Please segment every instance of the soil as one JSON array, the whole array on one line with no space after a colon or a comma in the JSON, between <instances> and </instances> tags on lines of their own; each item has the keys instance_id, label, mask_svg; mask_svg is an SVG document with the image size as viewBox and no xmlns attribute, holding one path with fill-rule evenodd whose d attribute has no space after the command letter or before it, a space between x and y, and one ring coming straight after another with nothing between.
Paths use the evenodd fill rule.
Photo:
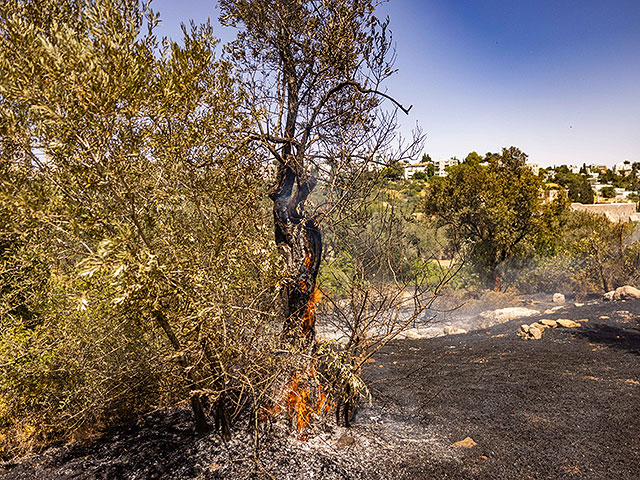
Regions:
<instances>
[{"instance_id":1,"label":"soil","mask_svg":"<svg viewBox=\"0 0 640 480\"><path fill-rule=\"evenodd\" d=\"M573 303L553 313L509 322L464 334L394 342L375 357L366 373L372 389L373 401L357 410L352 429L326 425L305 441L283 434L281 425L259 435L261 441L256 451L253 433L241 427L226 445L215 435L195 436L187 409L162 410L143 417L135 424L114 430L93 441L55 446L39 454L0 464L0 479L234 479L265 478L288 479L599 479L640 479L640 300L623 302L593 302L575 307ZM581 327L547 329L541 340L524 340L515 335L521 323L530 323L543 318L566 318L580 322Z\"/></svg>"}]
</instances>

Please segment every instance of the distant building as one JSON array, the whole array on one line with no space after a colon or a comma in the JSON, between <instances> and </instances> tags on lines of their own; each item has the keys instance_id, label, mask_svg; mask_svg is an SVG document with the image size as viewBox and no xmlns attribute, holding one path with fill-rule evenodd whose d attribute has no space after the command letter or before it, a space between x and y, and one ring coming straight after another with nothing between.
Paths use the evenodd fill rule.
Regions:
<instances>
[{"instance_id":1,"label":"distant building","mask_svg":"<svg viewBox=\"0 0 640 480\"><path fill-rule=\"evenodd\" d=\"M588 170L587 170L589 174L593 173L595 171L599 171L603 173L607 172L608 168L606 165L600 164L593 164L588 166Z\"/></svg>"},{"instance_id":2,"label":"distant building","mask_svg":"<svg viewBox=\"0 0 640 480\"><path fill-rule=\"evenodd\" d=\"M404 172L404 179L408 179L412 178L413 174L419 172L423 172L427 175L428 166L431 164L427 163L417 163L413 164L409 163L403 166Z\"/></svg>"},{"instance_id":3,"label":"distant building","mask_svg":"<svg viewBox=\"0 0 640 480\"><path fill-rule=\"evenodd\" d=\"M534 175L538 176L540 168L538 164L532 163L527 163L527 166L531 169L534 174Z\"/></svg>"},{"instance_id":4,"label":"distant building","mask_svg":"<svg viewBox=\"0 0 640 480\"><path fill-rule=\"evenodd\" d=\"M568 166L569 171L574 174L579 174L580 172L580 167L575 165L572 165Z\"/></svg>"},{"instance_id":5,"label":"distant building","mask_svg":"<svg viewBox=\"0 0 640 480\"><path fill-rule=\"evenodd\" d=\"M615 164L613 168L614 172L620 175L626 176L624 175L626 175L632 171L632 165L630 161L629 160L625 160L625 161Z\"/></svg>"},{"instance_id":6,"label":"distant building","mask_svg":"<svg viewBox=\"0 0 640 480\"><path fill-rule=\"evenodd\" d=\"M391 159L389 155L385 153L381 152L376 152L371 155L370 160L368 163L367 168L370 171L376 171L382 168L386 167L391 163Z\"/></svg>"},{"instance_id":7,"label":"distant building","mask_svg":"<svg viewBox=\"0 0 640 480\"><path fill-rule=\"evenodd\" d=\"M446 168L453 166L459 165L460 161L456 158L451 158L447 159L440 159L434 161L434 175L438 176L443 177L447 176Z\"/></svg>"}]
</instances>

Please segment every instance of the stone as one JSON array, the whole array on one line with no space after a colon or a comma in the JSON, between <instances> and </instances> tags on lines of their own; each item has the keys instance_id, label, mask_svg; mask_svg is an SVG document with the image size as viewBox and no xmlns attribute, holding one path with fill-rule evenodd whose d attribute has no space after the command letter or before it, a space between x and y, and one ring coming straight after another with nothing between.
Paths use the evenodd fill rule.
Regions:
<instances>
[{"instance_id":1,"label":"stone","mask_svg":"<svg viewBox=\"0 0 640 480\"><path fill-rule=\"evenodd\" d=\"M525 317L536 315L540 313L538 310L530 309L522 307L511 307L490 311L486 311L479 314L483 318L493 321L497 323L501 323L515 319Z\"/></svg>"},{"instance_id":2,"label":"stone","mask_svg":"<svg viewBox=\"0 0 640 480\"><path fill-rule=\"evenodd\" d=\"M560 306L556 306L556 307L551 308L544 311L543 313L546 315L550 315L555 313L559 310L563 309L565 307Z\"/></svg>"},{"instance_id":3,"label":"stone","mask_svg":"<svg viewBox=\"0 0 640 480\"><path fill-rule=\"evenodd\" d=\"M580 307L584 306L586 304L582 303L574 303L574 306L579 308Z\"/></svg>"},{"instance_id":4,"label":"stone","mask_svg":"<svg viewBox=\"0 0 640 480\"><path fill-rule=\"evenodd\" d=\"M336 446L339 448L345 448L353 446L356 443L355 438L347 434L343 434L337 441Z\"/></svg>"},{"instance_id":5,"label":"stone","mask_svg":"<svg viewBox=\"0 0 640 480\"><path fill-rule=\"evenodd\" d=\"M555 320L547 319L543 319L538 322L541 323L541 324L551 328L557 328L557 323Z\"/></svg>"},{"instance_id":6,"label":"stone","mask_svg":"<svg viewBox=\"0 0 640 480\"><path fill-rule=\"evenodd\" d=\"M543 332L544 332L545 328L547 328L547 326L541 323L536 322L532 324L531 323L531 327L537 328Z\"/></svg>"},{"instance_id":7,"label":"stone","mask_svg":"<svg viewBox=\"0 0 640 480\"><path fill-rule=\"evenodd\" d=\"M535 340L541 339L543 334L545 326L535 323L531 325L522 324L516 335L526 340L534 339Z\"/></svg>"},{"instance_id":8,"label":"stone","mask_svg":"<svg viewBox=\"0 0 640 480\"><path fill-rule=\"evenodd\" d=\"M452 446L458 448L458 447L467 448L472 448L476 446L478 444L470 437L466 437L466 438L460 441L453 443Z\"/></svg>"},{"instance_id":9,"label":"stone","mask_svg":"<svg viewBox=\"0 0 640 480\"><path fill-rule=\"evenodd\" d=\"M529 330L529 334L530 338L537 340L542 338L543 332L543 331L536 327L532 326L530 326Z\"/></svg>"},{"instance_id":10,"label":"stone","mask_svg":"<svg viewBox=\"0 0 640 480\"><path fill-rule=\"evenodd\" d=\"M606 301L611 301L614 299L615 291L609 291L603 295L603 300Z\"/></svg>"},{"instance_id":11,"label":"stone","mask_svg":"<svg viewBox=\"0 0 640 480\"><path fill-rule=\"evenodd\" d=\"M618 287L615 291L613 297L614 300L631 300L640 299L640 290L636 288L629 285L624 285L626 286Z\"/></svg>"},{"instance_id":12,"label":"stone","mask_svg":"<svg viewBox=\"0 0 640 480\"><path fill-rule=\"evenodd\" d=\"M557 324L563 327L568 328L573 328L578 327L581 325L580 324L572 320L568 319L557 319Z\"/></svg>"},{"instance_id":13,"label":"stone","mask_svg":"<svg viewBox=\"0 0 640 480\"><path fill-rule=\"evenodd\" d=\"M445 335L462 334L467 333L467 330L463 329L453 326L445 326L443 330Z\"/></svg>"},{"instance_id":14,"label":"stone","mask_svg":"<svg viewBox=\"0 0 640 480\"><path fill-rule=\"evenodd\" d=\"M565 302L565 297L563 294L559 293L555 293L552 298L553 298L553 303L562 304L566 303Z\"/></svg>"},{"instance_id":15,"label":"stone","mask_svg":"<svg viewBox=\"0 0 640 480\"><path fill-rule=\"evenodd\" d=\"M416 340L421 339L426 337L416 328L410 328L412 329L407 329L404 333L405 338L411 340Z\"/></svg>"}]
</instances>

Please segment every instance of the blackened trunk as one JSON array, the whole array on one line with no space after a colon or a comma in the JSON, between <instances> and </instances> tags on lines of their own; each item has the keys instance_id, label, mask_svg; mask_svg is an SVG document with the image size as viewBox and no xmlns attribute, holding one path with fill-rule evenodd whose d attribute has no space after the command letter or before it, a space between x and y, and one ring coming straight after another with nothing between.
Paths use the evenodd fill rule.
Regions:
<instances>
[{"instance_id":1,"label":"blackened trunk","mask_svg":"<svg viewBox=\"0 0 640 480\"><path fill-rule=\"evenodd\" d=\"M273 210L276 242L285 258L288 268L294 274L285 285L283 295L283 338L290 343L301 344L308 347L313 344L315 337L315 325L316 281L322 253L322 238L313 218L304 218L304 203L312 188L310 182L302 180L288 164L281 164L278 173L278 183L270 196L274 203Z\"/></svg>"}]
</instances>

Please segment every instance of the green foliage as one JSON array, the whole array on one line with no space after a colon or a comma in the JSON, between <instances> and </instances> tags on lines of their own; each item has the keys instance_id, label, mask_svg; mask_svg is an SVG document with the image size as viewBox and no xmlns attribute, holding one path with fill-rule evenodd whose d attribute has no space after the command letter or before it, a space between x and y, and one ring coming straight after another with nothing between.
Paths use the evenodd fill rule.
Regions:
<instances>
[{"instance_id":1,"label":"green foliage","mask_svg":"<svg viewBox=\"0 0 640 480\"><path fill-rule=\"evenodd\" d=\"M381 176L386 179L390 181L396 182L404 180L404 171L401 163L396 161L389 166L385 168L381 171Z\"/></svg>"},{"instance_id":2,"label":"green foliage","mask_svg":"<svg viewBox=\"0 0 640 480\"><path fill-rule=\"evenodd\" d=\"M604 187L600 190L600 194L605 198L610 199L615 197L616 195L615 188L612 186L606 186L608 187Z\"/></svg>"},{"instance_id":3,"label":"green foliage","mask_svg":"<svg viewBox=\"0 0 640 480\"><path fill-rule=\"evenodd\" d=\"M496 280L498 266L506 260L517 255L525 240L533 234L539 215L540 200L539 195L540 181L525 164L526 155L515 148L503 149L502 155L490 154L484 159L489 166L480 165L479 157L469 156L470 160L460 165L450 168L447 177L435 178L430 184L425 203L425 213L435 216L438 227L446 227L452 247L458 251L466 249L483 282L491 288Z\"/></svg>"},{"instance_id":4,"label":"green foliage","mask_svg":"<svg viewBox=\"0 0 640 480\"><path fill-rule=\"evenodd\" d=\"M523 260L519 265L511 264L506 280L512 288L525 293L530 293L542 291L552 292L560 290L586 293L597 291L608 291L622 285L637 283L640 277L640 243L637 239L637 225L630 223L612 223L604 216L581 211L564 210L554 213L554 232L550 244L552 248L543 249L536 255L531 255Z\"/></svg>"},{"instance_id":5,"label":"green foliage","mask_svg":"<svg viewBox=\"0 0 640 480\"><path fill-rule=\"evenodd\" d=\"M576 174L567 171L557 173L555 177L555 182L563 186L567 189L567 193L568 197L571 202L577 202L585 204L590 204L594 203L594 192L586 177L582 175Z\"/></svg>"},{"instance_id":6,"label":"green foliage","mask_svg":"<svg viewBox=\"0 0 640 480\"><path fill-rule=\"evenodd\" d=\"M133 0L39 1L8 0L0 6L0 363L0 448L7 454L55 438L70 438L84 431L93 431L141 410L182 400L196 391L208 392L214 400L229 390L260 392L269 384L271 349L276 348L273 303L282 268L271 237L269 213L260 200L266 191L257 166L243 140L249 122L238 114L243 95L226 62L217 60L210 25L185 29L183 46L169 40L159 46L153 33L158 17Z\"/></svg>"}]
</instances>

